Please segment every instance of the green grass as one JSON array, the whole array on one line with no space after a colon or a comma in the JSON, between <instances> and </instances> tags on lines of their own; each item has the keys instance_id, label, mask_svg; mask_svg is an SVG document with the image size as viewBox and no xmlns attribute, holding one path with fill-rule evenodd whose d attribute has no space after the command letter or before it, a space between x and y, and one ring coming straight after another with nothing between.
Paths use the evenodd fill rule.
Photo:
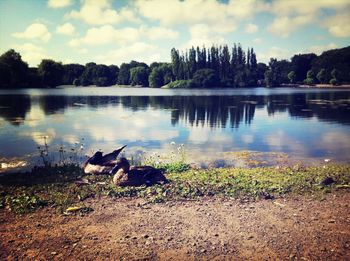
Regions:
<instances>
[{"instance_id":1,"label":"green grass","mask_svg":"<svg viewBox=\"0 0 350 261\"><path fill-rule=\"evenodd\" d=\"M164 185L119 188L111 184L111 176L104 175L100 176L85 175L80 167L76 165L54 167L38 168L29 173L10 174L0 177L0 207L7 208L16 213L24 213L48 206L54 206L59 213L63 213L71 206L83 206L82 211L89 208L84 204L86 199L106 196L118 198L133 197L141 197L152 203L162 202L173 200L197 199L204 196L220 196L238 198L246 198L257 199L262 198L267 194L277 197L292 194L323 193L340 189L350 189L350 165L332 165L313 167L303 167L299 166L278 168L270 167L246 169L240 168L231 168L200 170L189 169L189 165L182 163L173 163L162 166L167 172L166 176L170 182ZM319 184L326 177L331 177L337 182L333 185L324 187ZM73 182L82 178L89 180L91 184L78 186Z\"/></svg>"}]
</instances>

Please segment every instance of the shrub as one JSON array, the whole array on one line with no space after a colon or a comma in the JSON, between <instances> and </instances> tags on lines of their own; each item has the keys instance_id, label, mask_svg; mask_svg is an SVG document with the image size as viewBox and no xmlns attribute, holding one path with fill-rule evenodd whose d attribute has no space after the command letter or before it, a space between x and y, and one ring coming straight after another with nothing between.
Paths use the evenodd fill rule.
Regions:
<instances>
[{"instance_id":1,"label":"shrub","mask_svg":"<svg viewBox=\"0 0 350 261\"><path fill-rule=\"evenodd\" d=\"M193 81L191 80L177 80L172 82L171 82L167 85L169 89L170 88L191 88L195 87Z\"/></svg>"},{"instance_id":2,"label":"shrub","mask_svg":"<svg viewBox=\"0 0 350 261\"><path fill-rule=\"evenodd\" d=\"M336 80L338 79L332 78L329 83L333 85L337 85L340 83Z\"/></svg>"}]
</instances>

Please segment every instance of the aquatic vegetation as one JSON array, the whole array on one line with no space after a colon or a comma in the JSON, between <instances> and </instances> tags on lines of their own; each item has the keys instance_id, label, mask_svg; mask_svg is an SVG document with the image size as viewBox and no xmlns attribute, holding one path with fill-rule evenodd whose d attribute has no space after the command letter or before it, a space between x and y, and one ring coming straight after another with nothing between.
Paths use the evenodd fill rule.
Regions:
<instances>
[{"instance_id":1,"label":"aquatic vegetation","mask_svg":"<svg viewBox=\"0 0 350 261\"><path fill-rule=\"evenodd\" d=\"M65 147L63 144L59 146L59 148L50 148L47 142L47 136L43 136L43 146L39 146L37 147L41 161L39 164L48 167L54 165L78 165L82 163L86 159L86 155L84 155L85 144L83 143L84 139L83 137L80 141L76 141L73 145L69 147ZM55 149L59 149L56 152ZM58 157L56 158L56 154Z\"/></svg>"},{"instance_id":2,"label":"aquatic vegetation","mask_svg":"<svg viewBox=\"0 0 350 261\"><path fill-rule=\"evenodd\" d=\"M170 144L169 150L162 154L155 152L145 157L142 161L142 165L149 165L153 167L163 169L167 172L182 172L190 169L190 165L186 161L186 149L184 144L177 145L173 140Z\"/></svg>"}]
</instances>

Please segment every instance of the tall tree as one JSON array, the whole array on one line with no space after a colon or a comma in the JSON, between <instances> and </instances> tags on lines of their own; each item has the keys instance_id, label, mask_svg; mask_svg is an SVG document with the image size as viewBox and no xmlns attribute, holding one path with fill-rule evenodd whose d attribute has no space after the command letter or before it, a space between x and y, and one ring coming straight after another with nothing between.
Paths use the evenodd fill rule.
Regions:
<instances>
[{"instance_id":1,"label":"tall tree","mask_svg":"<svg viewBox=\"0 0 350 261\"><path fill-rule=\"evenodd\" d=\"M177 51L174 47L171 51L171 60L173 75L174 75L176 80L178 80L180 79L180 75L179 70L180 72L180 58L178 50Z\"/></svg>"},{"instance_id":2,"label":"tall tree","mask_svg":"<svg viewBox=\"0 0 350 261\"><path fill-rule=\"evenodd\" d=\"M148 80L149 74L149 70L142 66L138 66L130 69L130 77L131 85L138 85L145 86L149 86Z\"/></svg>"},{"instance_id":3,"label":"tall tree","mask_svg":"<svg viewBox=\"0 0 350 261\"><path fill-rule=\"evenodd\" d=\"M15 50L11 49L6 52L0 56L0 87L12 87L16 88L23 87L28 87L28 75L29 71L28 64L23 61L20 54L15 51Z\"/></svg>"},{"instance_id":4,"label":"tall tree","mask_svg":"<svg viewBox=\"0 0 350 261\"><path fill-rule=\"evenodd\" d=\"M62 64L59 62L55 62L54 60L48 59L43 59L39 65L38 68L38 72L39 74L42 78L43 85L47 87L54 87L62 84L62 79L64 71Z\"/></svg>"}]
</instances>

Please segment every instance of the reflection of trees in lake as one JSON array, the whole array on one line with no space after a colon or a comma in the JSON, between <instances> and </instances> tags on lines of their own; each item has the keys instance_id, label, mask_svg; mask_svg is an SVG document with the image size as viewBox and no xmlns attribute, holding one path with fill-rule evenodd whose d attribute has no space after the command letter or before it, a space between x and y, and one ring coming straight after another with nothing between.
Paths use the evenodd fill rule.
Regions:
<instances>
[{"instance_id":1,"label":"reflection of trees in lake","mask_svg":"<svg viewBox=\"0 0 350 261\"><path fill-rule=\"evenodd\" d=\"M256 109L263 109L266 105L267 114L272 115L278 112L288 112L291 117L301 117L305 118L316 117L322 120L346 124L350 124L350 118L348 114L350 107L350 92L329 92L327 93L298 93L287 95L253 96L120 96L42 96L38 98L38 102L45 114L63 113L66 108L85 106L96 108L108 106L116 106L120 105L125 108L133 111L144 110L149 108L157 110L167 110L171 111L171 124L176 125L181 121L192 126L202 126L206 125L215 128L222 128L227 127L238 128L241 123L247 124L251 124L255 114ZM30 97L23 95L9 95L7 96L0 96L0 106L5 108L0 109L0 116L14 124L20 124L17 122L13 122L14 117L24 119L26 114L30 108Z\"/></svg>"},{"instance_id":2,"label":"reflection of trees in lake","mask_svg":"<svg viewBox=\"0 0 350 261\"><path fill-rule=\"evenodd\" d=\"M4 96L0 96L0 117L9 122L13 125L17 126L23 123L23 121L25 118L27 112L29 112L31 105L30 101L30 97L27 95L6 95Z\"/></svg>"},{"instance_id":3,"label":"reflection of trees in lake","mask_svg":"<svg viewBox=\"0 0 350 261\"><path fill-rule=\"evenodd\" d=\"M331 93L314 93L286 95L275 95L267 96L267 110L269 114L273 114L277 112L283 112L288 111L291 117L308 118L316 117L320 120L331 122L335 122L343 124L350 124L350 118L348 114L350 110L350 93L345 93L333 92Z\"/></svg>"}]
</instances>

